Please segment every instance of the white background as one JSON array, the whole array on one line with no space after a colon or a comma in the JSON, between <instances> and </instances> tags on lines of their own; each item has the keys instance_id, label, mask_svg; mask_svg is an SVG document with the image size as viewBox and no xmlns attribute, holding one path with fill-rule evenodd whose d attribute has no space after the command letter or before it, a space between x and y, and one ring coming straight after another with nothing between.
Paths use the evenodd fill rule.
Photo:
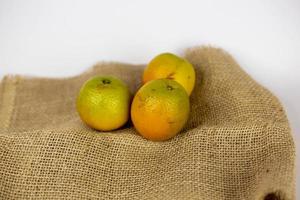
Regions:
<instances>
[{"instance_id":1,"label":"white background","mask_svg":"<svg viewBox=\"0 0 300 200\"><path fill-rule=\"evenodd\" d=\"M75 75L83 71L98 61L102 60L111 61L121 61L133 63L146 63L155 55L164 51L168 51L180 54L188 47L205 44L212 44L228 50L248 73L278 96L286 108L293 130L294 136L297 146L298 155L300 155L300 62L300 0L256 0L246 1L188 0L182 1L168 0L130 1L112 0L108 1L74 0L0 0L0 78L6 74L17 74L56 77L61 77ZM298 158L298 172L300 163ZM298 173L298 183L300 178Z\"/></svg>"}]
</instances>

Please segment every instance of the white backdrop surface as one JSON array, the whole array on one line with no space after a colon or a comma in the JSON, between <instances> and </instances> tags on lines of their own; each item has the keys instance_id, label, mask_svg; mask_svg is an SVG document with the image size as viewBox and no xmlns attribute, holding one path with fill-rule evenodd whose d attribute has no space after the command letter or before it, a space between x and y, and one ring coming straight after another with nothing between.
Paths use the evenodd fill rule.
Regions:
<instances>
[{"instance_id":1,"label":"white backdrop surface","mask_svg":"<svg viewBox=\"0 0 300 200\"><path fill-rule=\"evenodd\" d=\"M120 1L88 0L0 0L0 77L9 74L18 74L51 77L62 77L76 75L100 60L129 62L130 63L147 63L152 57L161 52L168 51L181 54L185 48L197 45L209 44L224 48L232 54L245 70L259 82L268 88L279 97L287 111L292 127L298 153L297 166L300 173L300 88L300 0L253 0L249 1L237 0L187 0L183 1L169 0L153 0L149 1L137 0ZM300 187L298 183L298 199L300 199ZM300 176L297 172L298 182L300 184Z\"/></svg>"}]
</instances>

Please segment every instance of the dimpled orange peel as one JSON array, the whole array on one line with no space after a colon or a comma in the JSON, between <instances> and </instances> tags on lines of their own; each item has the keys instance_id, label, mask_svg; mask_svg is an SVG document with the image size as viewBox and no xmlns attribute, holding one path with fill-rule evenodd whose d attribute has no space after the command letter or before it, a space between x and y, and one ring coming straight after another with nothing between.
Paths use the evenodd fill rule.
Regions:
<instances>
[{"instance_id":1,"label":"dimpled orange peel","mask_svg":"<svg viewBox=\"0 0 300 200\"><path fill-rule=\"evenodd\" d=\"M167 140L177 135L184 126L187 121L189 115L190 109L189 97L186 91L180 84L175 81L167 79L157 79L148 82L141 87L136 94L133 100L131 108L131 118L134 125L136 129L144 138L155 141L162 141Z\"/></svg>"},{"instance_id":2,"label":"dimpled orange peel","mask_svg":"<svg viewBox=\"0 0 300 200\"><path fill-rule=\"evenodd\" d=\"M129 118L130 108L130 102L131 98L130 92L128 88L124 82L117 78L110 76L96 76L86 81L80 90L79 94L77 98L76 107L81 119L88 125L93 128L102 131L108 131L113 130L119 128L127 122Z\"/></svg>"},{"instance_id":3,"label":"dimpled orange peel","mask_svg":"<svg viewBox=\"0 0 300 200\"><path fill-rule=\"evenodd\" d=\"M145 69L143 75L143 83L145 83L151 80L164 78L169 79L176 81L182 85L185 89L189 96L192 92L195 84L195 71L193 65L190 63L185 59L177 56L171 53L162 53L152 59Z\"/></svg>"}]
</instances>

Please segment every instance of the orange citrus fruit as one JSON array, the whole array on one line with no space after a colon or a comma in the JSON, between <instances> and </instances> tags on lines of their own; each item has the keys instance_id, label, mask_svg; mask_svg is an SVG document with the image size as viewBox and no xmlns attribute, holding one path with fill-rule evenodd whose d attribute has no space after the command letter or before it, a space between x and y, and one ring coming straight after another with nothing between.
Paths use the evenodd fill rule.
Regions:
<instances>
[{"instance_id":1,"label":"orange citrus fruit","mask_svg":"<svg viewBox=\"0 0 300 200\"><path fill-rule=\"evenodd\" d=\"M80 90L79 94L77 98L77 102L76 107L81 119L88 125L93 128L99 130L104 131L108 131L116 129L122 126L128 121L130 109L130 103L131 97L130 92L128 88L124 82L114 77L110 76L96 76L86 81Z\"/></svg>"},{"instance_id":2,"label":"orange citrus fruit","mask_svg":"<svg viewBox=\"0 0 300 200\"><path fill-rule=\"evenodd\" d=\"M134 125L136 129L144 138L155 141L160 141L167 140L175 136L184 126L187 121L190 109L189 99L188 95L185 90L180 84L175 81L167 79L157 79L148 82L141 87L136 94L133 100L131 107L131 118Z\"/></svg>"},{"instance_id":3,"label":"orange citrus fruit","mask_svg":"<svg viewBox=\"0 0 300 200\"><path fill-rule=\"evenodd\" d=\"M189 95L190 95L194 87L195 83L195 71L193 65L186 60L187 59L182 58L170 53L162 53L151 60L149 64L147 66L144 71L143 78L143 82L145 83L151 80L165 78L177 81L179 83L184 87L188 94Z\"/></svg>"}]
</instances>

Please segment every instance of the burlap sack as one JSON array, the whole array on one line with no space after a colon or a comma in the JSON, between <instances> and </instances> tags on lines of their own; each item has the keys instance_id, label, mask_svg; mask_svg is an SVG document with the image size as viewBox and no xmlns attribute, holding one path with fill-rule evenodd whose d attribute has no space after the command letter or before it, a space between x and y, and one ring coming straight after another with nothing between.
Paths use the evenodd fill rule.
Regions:
<instances>
[{"instance_id":1,"label":"burlap sack","mask_svg":"<svg viewBox=\"0 0 300 200\"><path fill-rule=\"evenodd\" d=\"M189 49L185 57L195 66L197 73L197 83L191 98L191 115L185 129L175 138L165 142L151 142L139 136L130 123L121 129L110 132L97 132L84 125L79 118L75 109L75 99L82 83L92 76L108 74L116 76L127 82L133 93L140 86L141 74L144 67L119 63L99 63L92 69L76 77L61 79L14 77L10 76L3 79L0 89L0 199L173 199L195 199L216 200L227 199L268 200L272 199L289 200L295 199L295 170L294 166L295 154L294 145L287 119L279 102L272 94L249 77L230 56L222 50L208 47ZM156 126L150 122L148 126Z\"/></svg>"}]
</instances>

